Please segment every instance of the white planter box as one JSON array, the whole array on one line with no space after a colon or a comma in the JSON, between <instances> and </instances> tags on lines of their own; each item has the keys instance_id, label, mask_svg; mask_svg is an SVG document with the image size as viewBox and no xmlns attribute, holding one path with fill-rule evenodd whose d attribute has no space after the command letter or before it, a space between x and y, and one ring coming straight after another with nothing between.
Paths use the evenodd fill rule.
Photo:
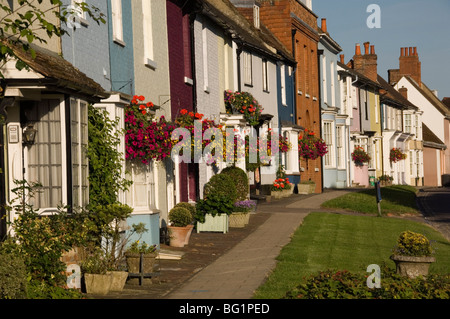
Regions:
<instances>
[{"instance_id":1,"label":"white planter box","mask_svg":"<svg viewBox=\"0 0 450 319\"><path fill-rule=\"evenodd\" d=\"M224 214L217 215L213 217L211 214L206 214L204 223L197 222L197 231L198 233L203 232L220 232L227 233L229 229L229 219L228 215Z\"/></svg>"}]
</instances>

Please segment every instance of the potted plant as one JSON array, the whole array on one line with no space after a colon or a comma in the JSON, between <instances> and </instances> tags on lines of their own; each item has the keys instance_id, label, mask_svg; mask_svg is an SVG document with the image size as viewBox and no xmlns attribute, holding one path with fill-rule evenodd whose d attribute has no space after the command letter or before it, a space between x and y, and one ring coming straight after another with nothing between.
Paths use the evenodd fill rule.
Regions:
<instances>
[{"instance_id":1,"label":"potted plant","mask_svg":"<svg viewBox=\"0 0 450 319\"><path fill-rule=\"evenodd\" d=\"M92 253L88 254L81 262L81 270L83 274L83 278L85 290L87 294L93 294L104 295L110 292L112 281L112 275L107 272L107 260L104 255L101 249L95 249Z\"/></svg>"},{"instance_id":2,"label":"potted plant","mask_svg":"<svg viewBox=\"0 0 450 319\"><path fill-rule=\"evenodd\" d=\"M187 245L189 242L190 237L192 232L194 228L194 222L196 211L195 205L185 202L181 202L177 204L173 207L181 207L185 208L189 210L191 214L191 223L186 226L187 227L189 228L189 231L186 237L185 245Z\"/></svg>"},{"instance_id":3,"label":"potted plant","mask_svg":"<svg viewBox=\"0 0 450 319\"><path fill-rule=\"evenodd\" d=\"M288 178L277 178L273 183L271 187L271 195L275 198L281 198L290 196L292 186Z\"/></svg>"},{"instance_id":4,"label":"potted plant","mask_svg":"<svg viewBox=\"0 0 450 319\"><path fill-rule=\"evenodd\" d=\"M229 216L229 227L233 227L240 228L245 227L249 222L250 212L256 207L256 203L252 200L246 200L242 201L234 202L233 207L234 205L233 211Z\"/></svg>"},{"instance_id":5,"label":"potted plant","mask_svg":"<svg viewBox=\"0 0 450 319\"><path fill-rule=\"evenodd\" d=\"M405 158L407 157L406 153L403 153L401 149L397 148L393 148L390 150L390 154L389 158L391 162L395 163L401 160L407 159Z\"/></svg>"},{"instance_id":6,"label":"potted plant","mask_svg":"<svg viewBox=\"0 0 450 319\"><path fill-rule=\"evenodd\" d=\"M197 211L195 218L197 221L197 232L218 232L227 233L229 225L229 216L233 211L233 200L227 196L223 194L217 193L211 193L207 198L199 200L196 207Z\"/></svg>"},{"instance_id":7,"label":"potted plant","mask_svg":"<svg viewBox=\"0 0 450 319\"><path fill-rule=\"evenodd\" d=\"M392 176L386 175L382 175L377 179L379 180L381 185L384 186L388 186L392 184L393 178Z\"/></svg>"},{"instance_id":8,"label":"potted plant","mask_svg":"<svg viewBox=\"0 0 450 319\"><path fill-rule=\"evenodd\" d=\"M429 241L424 235L410 231L405 231L400 234L397 242L397 246L394 248L393 253L390 258L394 261L396 265L397 273L410 278L414 278L420 276L426 276L428 273L429 267L432 262L436 262L433 256L433 250Z\"/></svg>"},{"instance_id":9,"label":"potted plant","mask_svg":"<svg viewBox=\"0 0 450 319\"><path fill-rule=\"evenodd\" d=\"M353 153L351 154L352 158L352 159L357 167L360 167L364 165L364 163L366 163L370 162L371 158L364 149L364 148L360 146L356 146Z\"/></svg>"},{"instance_id":10,"label":"potted plant","mask_svg":"<svg viewBox=\"0 0 450 319\"><path fill-rule=\"evenodd\" d=\"M237 200L240 201L244 201L248 199L249 191L249 183L247 173L242 169L238 167L234 166L228 166L221 171L221 174L225 174L230 176L233 180L236 188L237 194Z\"/></svg>"},{"instance_id":11,"label":"potted plant","mask_svg":"<svg viewBox=\"0 0 450 319\"><path fill-rule=\"evenodd\" d=\"M192 231L192 227L193 217L191 211L187 208L180 206L174 206L169 212L168 216L169 222L168 229L170 237L170 246L175 247L184 247L189 240L188 235L189 237Z\"/></svg>"},{"instance_id":12,"label":"potted plant","mask_svg":"<svg viewBox=\"0 0 450 319\"><path fill-rule=\"evenodd\" d=\"M156 245L149 245L145 242L140 243L140 241L136 239L129 247L125 252L127 268L129 273L135 274L139 274L141 270L140 265L141 255L143 260L143 266L142 273L152 273L155 262L157 255L157 249Z\"/></svg>"},{"instance_id":13,"label":"potted plant","mask_svg":"<svg viewBox=\"0 0 450 319\"><path fill-rule=\"evenodd\" d=\"M315 182L311 180L306 180L308 181L302 181L297 185L298 189L298 194L310 194L314 193L315 189Z\"/></svg>"}]
</instances>

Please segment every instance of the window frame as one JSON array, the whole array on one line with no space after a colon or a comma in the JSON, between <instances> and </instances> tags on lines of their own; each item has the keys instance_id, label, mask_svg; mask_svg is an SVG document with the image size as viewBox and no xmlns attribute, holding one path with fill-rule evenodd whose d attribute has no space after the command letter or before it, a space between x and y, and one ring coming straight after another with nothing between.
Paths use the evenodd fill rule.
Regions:
<instances>
[{"instance_id":1,"label":"window frame","mask_svg":"<svg viewBox=\"0 0 450 319\"><path fill-rule=\"evenodd\" d=\"M249 86L253 86L252 66L252 55L250 52L244 51L242 52L243 56L243 75L244 85Z\"/></svg>"},{"instance_id":2,"label":"window frame","mask_svg":"<svg viewBox=\"0 0 450 319\"><path fill-rule=\"evenodd\" d=\"M113 41L118 44L125 46L125 44L123 34L123 26L122 5L122 0L111 0L111 9L112 23L112 27Z\"/></svg>"}]
</instances>

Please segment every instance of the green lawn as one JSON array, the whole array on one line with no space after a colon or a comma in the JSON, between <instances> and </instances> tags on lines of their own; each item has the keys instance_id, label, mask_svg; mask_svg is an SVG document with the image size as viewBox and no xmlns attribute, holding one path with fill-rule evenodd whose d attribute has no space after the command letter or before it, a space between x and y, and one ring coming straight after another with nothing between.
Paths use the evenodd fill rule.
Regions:
<instances>
[{"instance_id":1,"label":"green lawn","mask_svg":"<svg viewBox=\"0 0 450 319\"><path fill-rule=\"evenodd\" d=\"M427 225L397 218L369 216L359 216L330 213L311 213L305 219L303 223L294 234L290 243L283 248L278 258L277 266L263 285L255 293L254 298L273 299L282 298L286 292L299 284L303 277L315 272L329 269L344 270L365 273L368 265L373 264L380 265L384 262L393 269L396 265L389 258L399 235L402 231L409 230L421 233L427 236L431 242L436 252L435 256L437 260L430 268L430 273L450 273L450 243L438 232Z\"/></svg>"},{"instance_id":2,"label":"green lawn","mask_svg":"<svg viewBox=\"0 0 450 319\"><path fill-rule=\"evenodd\" d=\"M382 215L387 215L388 213L396 215L405 214L419 214L416 204L416 188L404 185L394 185L396 186L382 187L381 190L381 209ZM322 207L348 210L365 213L374 214L378 214L378 205L377 207L375 188L368 189L358 192L353 192L328 201L323 203Z\"/></svg>"}]
</instances>

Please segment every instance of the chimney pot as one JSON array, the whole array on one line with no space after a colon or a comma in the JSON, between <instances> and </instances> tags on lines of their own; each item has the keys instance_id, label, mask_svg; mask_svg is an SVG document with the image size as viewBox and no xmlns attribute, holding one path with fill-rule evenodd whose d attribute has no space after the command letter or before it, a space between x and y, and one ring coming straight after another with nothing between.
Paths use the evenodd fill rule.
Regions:
<instances>
[{"instance_id":1,"label":"chimney pot","mask_svg":"<svg viewBox=\"0 0 450 319\"><path fill-rule=\"evenodd\" d=\"M365 42L364 45L365 49L365 53L366 55L369 54L369 47L370 43L369 42Z\"/></svg>"},{"instance_id":2,"label":"chimney pot","mask_svg":"<svg viewBox=\"0 0 450 319\"><path fill-rule=\"evenodd\" d=\"M418 56L417 51L417 47L415 47L414 46L413 51L414 56Z\"/></svg>"},{"instance_id":3,"label":"chimney pot","mask_svg":"<svg viewBox=\"0 0 450 319\"><path fill-rule=\"evenodd\" d=\"M325 32L327 32L327 29L326 18L322 18L321 21L321 29Z\"/></svg>"},{"instance_id":4,"label":"chimney pot","mask_svg":"<svg viewBox=\"0 0 450 319\"><path fill-rule=\"evenodd\" d=\"M409 47L409 56L412 56L413 54L413 48L411 47Z\"/></svg>"},{"instance_id":5,"label":"chimney pot","mask_svg":"<svg viewBox=\"0 0 450 319\"><path fill-rule=\"evenodd\" d=\"M375 53L374 45L371 45L370 48L370 54L372 55L376 54Z\"/></svg>"},{"instance_id":6,"label":"chimney pot","mask_svg":"<svg viewBox=\"0 0 450 319\"><path fill-rule=\"evenodd\" d=\"M355 55L361 55L361 48L359 43L357 43L355 47Z\"/></svg>"},{"instance_id":7,"label":"chimney pot","mask_svg":"<svg viewBox=\"0 0 450 319\"><path fill-rule=\"evenodd\" d=\"M342 64L346 64L345 63L344 60L345 62L344 58L344 54L341 54L340 57L340 61Z\"/></svg>"}]
</instances>

